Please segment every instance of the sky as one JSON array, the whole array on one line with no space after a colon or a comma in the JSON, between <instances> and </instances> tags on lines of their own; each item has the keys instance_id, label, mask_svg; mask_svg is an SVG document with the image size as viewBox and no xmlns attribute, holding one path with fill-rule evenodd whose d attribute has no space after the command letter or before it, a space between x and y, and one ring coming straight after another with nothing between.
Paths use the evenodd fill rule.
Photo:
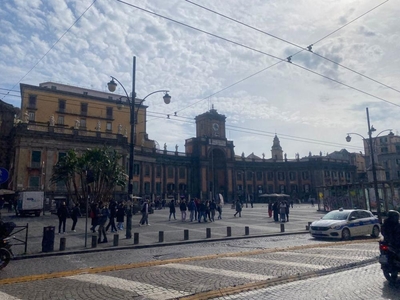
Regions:
<instances>
[{"instance_id":1,"label":"sky","mask_svg":"<svg viewBox=\"0 0 400 300\"><path fill-rule=\"evenodd\" d=\"M295 1L281 0L167 0L3 0L0 9L0 99L20 108L19 83L38 85L42 82L52 81L106 92L110 76L116 77L130 93L132 84L132 59L136 56L136 95L141 98L156 90L167 89L172 98L170 105L163 104L162 94L155 94L147 98L144 104L148 106L147 134L162 147L165 143L169 151L184 151L185 140L195 136L195 117L213 108L226 117L226 136L235 144L235 153L270 158L274 134L278 135L282 148L288 159L294 159L297 152L300 157L331 153L345 148L351 152L363 151L362 137L355 135L349 144L345 140L347 133L352 132L368 138L366 107L376 134L389 128L399 135L400 91L400 59L398 53L400 46L400 6L398 1L354 0ZM124 94L122 88L118 87L116 93Z\"/></svg>"}]
</instances>

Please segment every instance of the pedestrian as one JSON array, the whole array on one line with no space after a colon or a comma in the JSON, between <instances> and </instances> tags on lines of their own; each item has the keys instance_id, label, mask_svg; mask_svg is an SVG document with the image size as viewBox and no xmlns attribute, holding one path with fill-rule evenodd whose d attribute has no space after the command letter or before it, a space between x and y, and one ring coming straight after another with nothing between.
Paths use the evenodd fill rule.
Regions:
<instances>
[{"instance_id":1,"label":"pedestrian","mask_svg":"<svg viewBox=\"0 0 400 300\"><path fill-rule=\"evenodd\" d=\"M162 208L165 209L166 201L164 198L162 201Z\"/></svg>"},{"instance_id":2,"label":"pedestrian","mask_svg":"<svg viewBox=\"0 0 400 300\"><path fill-rule=\"evenodd\" d=\"M250 196L250 200L251 208L253 208L253 205L254 201L252 196Z\"/></svg>"},{"instance_id":3,"label":"pedestrian","mask_svg":"<svg viewBox=\"0 0 400 300\"><path fill-rule=\"evenodd\" d=\"M290 201L290 206L292 209L294 205L294 201L292 198Z\"/></svg>"},{"instance_id":4,"label":"pedestrian","mask_svg":"<svg viewBox=\"0 0 400 300\"><path fill-rule=\"evenodd\" d=\"M73 207L70 215L73 222L72 226L71 231L76 232L75 228L77 223L78 217L82 216L81 215L80 208L78 203L75 203Z\"/></svg>"},{"instance_id":5,"label":"pedestrian","mask_svg":"<svg viewBox=\"0 0 400 300\"><path fill-rule=\"evenodd\" d=\"M282 200L279 206L280 218L281 223L282 222L285 222L286 212L286 208L287 206L285 202L283 201Z\"/></svg>"},{"instance_id":6,"label":"pedestrian","mask_svg":"<svg viewBox=\"0 0 400 300\"><path fill-rule=\"evenodd\" d=\"M277 201L275 201L272 206L273 212L274 221L277 222L279 221L279 205Z\"/></svg>"},{"instance_id":7,"label":"pedestrian","mask_svg":"<svg viewBox=\"0 0 400 300\"><path fill-rule=\"evenodd\" d=\"M215 217L216 209L217 207L215 201L213 200L210 204L211 219L214 223L215 219L214 219Z\"/></svg>"},{"instance_id":8,"label":"pedestrian","mask_svg":"<svg viewBox=\"0 0 400 300\"><path fill-rule=\"evenodd\" d=\"M196 198L195 201L196 208L195 213L195 221L198 220L199 216L199 214L200 202L201 202L199 198Z\"/></svg>"},{"instance_id":9,"label":"pedestrian","mask_svg":"<svg viewBox=\"0 0 400 300\"><path fill-rule=\"evenodd\" d=\"M242 205L238 199L236 202L235 209L236 207L236 212L235 212L234 216L235 218L238 213L240 218L241 217Z\"/></svg>"},{"instance_id":10,"label":"pedestrian","mask_svg":"<svg viewBox=\"0 0 400 300\"><path fill-rule=\"evenodd\" d=\"M116 215L117 223L117 229L119 230L123 230L124 228L124 224L125 208L123 202L120 202L117 207Z\"/></svg>"},{"instance_id":11,"label":"pedestrian","mask_svg":"<svg viewBox=\"0 0 400 300\"><path fill-rule=\"evenodd\" d=\"M272 216L273 209L272 208L272 204L273 203L269 202L268 207L268 214L270 219Z\"/></svg>"},{"instance_id":12,"label":"pedestrian","mask_svg":"<svg viewBox=\"0 0 400 300\"><path fill-rule=\"evenodd\" d=\"M169 216L169 221L171 220L171 216L173 216L174 218L174 220L176 220L176 216L175 216L176 210L175 205L175 201L176 200L172 199L169 204L170 213Z\"/></svg>"},{"instance_id":13,"label":"pedestrian","mask_svg":"<svg viewBox=\"0 0 400 300\"><path fill-rule=\"evenodd\" d=\"M151 225L148 223L149 205L149 201L147 200L145 200L142 206L141 211L142 215L141 219L139 223L139 226L146 224L147 226Z\"/></svg>"},{"instance_id":14,"label":"pedestrian","mask_svg":"<svg viewBox=\"0 0 400 300\"><path fill-rule=\"evenodd\" d=\"M98 233L98 243L107 243L108 241L106 236L105 225L106 224L109 217L109 211L106 205L102 203L99 203L100 210L100 214L98 216L98 226L99 224ZM102 237L103 235L103 239L102 241Z\"/></svg>"},{"instance_id":15,"label":"pedestrian","mask_svg":"<svg viewBox=\"0 0 400 300\"><path fill-rule=\"evenodd\" d=\"M222 219L222 205L220 204L217 205L218 219Z\"/></svg>"},{"instance_id":16,"label":"pedestrian","mask_svg":"<svg viewBox=\"0 0 400 300\"><path fill-rule=\"evenodd\" d=\"M287 202L286 203L286 208L285 212L286 218L286 222L289 222L289 206Z\"/></svg>"},{"instance_id":17,"label":"pedestrian","mask_svg":"<svg viewBox=\"0 0 400 300\"><path fill-rule=\"evenodd\" d=\"M91 223L92 227L89 229L94 233L96 232L96 228L98 224L98 219L99 209L97 203L92 203L90 213Z\"/></svg>"},{"instance_id":18,"label":"pedestrian","mask_svg":"<svg viewBox=\"0 0 400 300\"><path fill-rule=\"evenodd\" d=\"M186 217L187 206L185 201L183 198L180 204L181 218L182 222L185 221Z\"/></svg>"},{"instance_id":19,"label":"pedestrian","mask_svg":"<svg viewBox=\"0 0 400 300\"><path fill-rule=\"evenodd\" d=\"M212 222L211 215L210 205L210 201L209 200L205 202L206 206L206 210L205 215L206 213L206 219L207 217L209 221Z\"/></svg>"},{"instance_id":20,"label":"pedestrian","mask_svg":"<svg viewBox=\"0 0 400 300\"><path fill-rule=\"evenodd\" d=\"M197 219L195 219L196 209L196 205L193 198L192 200L191 198L191 200L188 205L188 209L190 213L190 222L194 222L192 221Z\"/></svg>"},{"instance_id":21,"label":"pedestrian","mask_svg":"<svg viewBox=\"0 0 400 300\"><path fill-rule=\"evenodd\" d=\"M57 214L59 221L58 233L61 234L61 233L65 233L66 221L68 214L68 210L65 202L62 202L62 203L58 209L57 212ZM61 231L61 226L63 230Z\"/></svg>"},{"instance_id":22,"label":"pedestrian","mask_svg":"<svg viewBox=\"0 0 400 300\"><path fill-rule=\"evenodd\" d=\"M206 221L207 223L206 208L206 204L203 200L199 205L198 214L198 222L201 223L201 219L203 218L205 223Z\"/></svg>"},{"instance_id":23,"label":"pedestrian","mask_svg":"<svg viewBox=\"0 0 400 300\"><path fill-rule=\"evenodd\" d=\"M111 232L117 232L117 228L115 224L115 220L117 208L117 205L114 199L110 200L109 207L108 207L110 215L109 218L109 222L107 226L106 227L106 231L108 231L111 226Z\"/></svg>"}]
</instances>

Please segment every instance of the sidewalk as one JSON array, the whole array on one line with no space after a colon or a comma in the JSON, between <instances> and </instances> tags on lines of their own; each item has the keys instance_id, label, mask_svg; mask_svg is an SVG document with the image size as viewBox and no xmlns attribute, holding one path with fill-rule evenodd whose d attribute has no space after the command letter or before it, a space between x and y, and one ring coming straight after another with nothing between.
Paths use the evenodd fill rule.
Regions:
<instances>
[{"instance_id":1,"label":"sidewalk","mask_svg":"<svg viewBox=\"0 0 400 300\"><path fill-rule=\"evenodd\" d=\"M268 217L266 204L254 204L254 208L243 206L242 217L233 217L234 211L230 204L226 204L223 209L222 220L217 220L205 223L191 222L187 218L185 222L181 222L181 214L178 208L175 220L168 221L169 209L156 210L153 214L148 215L150 226L138 226L141 216L137 214L132 216L132 239L125 239L126 230L118 231L119 239L118 247L113 246L114 233L107 232L108 243L100 244L95 248L91 248L92 233L90 229L90 217L88 221L87 245L85 248L85 229L86 217L80 218L77 223L76 232L71 231L72 220L67 218L67 233L58 235L58 218L49 212L39 217L16 217L14 213L10 213L3 209L2 214L3 221L11 221L20 226L29 225L27 251L24 255L24 245L13 245L13 251L17 258L53 255L92 251L107 251L121 248L137 248L161 246L183 243L199 243L209 241L259 237L271 235L292 234L306 233L306 224L320 218L324 214L316 211L317 207L312 207L308 204L297 204L290 211L289 222L283 223L285 232L281 234L281 224ZM53 252L42 253L43 227L54 226L56 232ZM66 246L64 251L60 251L60 238L66 238ZM159 231L164 231L164 243L159 243ZM15 236L24 241L26 232L22 231ZM139 233L139 243L134 246L134 233ZM189 240L184 240L184 229L189 229ZM206 238L206 228L211 229L211 238ZM227 238L227 227L231 227L231 237ZM245 235L245 226L249 227L249 235Z\"/></svg>"}]
</instances>

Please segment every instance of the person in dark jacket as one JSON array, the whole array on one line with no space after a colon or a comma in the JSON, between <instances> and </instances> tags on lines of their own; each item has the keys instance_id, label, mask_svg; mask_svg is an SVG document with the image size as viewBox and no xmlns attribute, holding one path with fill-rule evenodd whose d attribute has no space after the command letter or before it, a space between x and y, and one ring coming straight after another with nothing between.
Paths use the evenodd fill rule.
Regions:
<instances>
[{"instance_id":1,"label":"person in dark jacket","mask_svg":"<svg viewBox=\"0 0 400 300\"><path fill-rule=\"evenodd\" d=\"M71 218L73 222L72 226L71 231L76 232L75 228L77 223L78 217L82 216L81 215L80 208L78 203L75 203L72 209L71 214Z\"/></svg>"},{"instance_id":2,"label":"person in dark jacket","mask_svg":"<svg viewBox=\"0 0 400 300\"><path fill-rule=\"evenodd\" d=\"M186 203L184 199L183 198L180 204L181 218L181 219L183 223L186 219L187 204Z\"/></svg>"},{"instance_id":3,"label":"person in dark jacket","mask_svg":"<svg viewBox=\"0 0 400 300\"><path fill-rule=\"evenodd\" d=\"M90 215L92 228L91 226L90 230L94 233L96 232L96 228L98 224L98 219L99 209L97 203L96 203L93 202L91 205Z\"/></svg>"},{"instance_id":4,"label":"person in dark jacket","mask_svg":"<svg viewBox=\"0 0 400 300\"><path fill-rule=\"evenodd\" d=\"M390 210L388 213L387 218L383 223L381 231L385 241L393 247L398 251L400 250L400 231L399 216L400 216L398 212L394 210Z\"/></svg>"},{"instance_id":5,"label":"person in dark jacket","mask_svg":"<svg viewBox=\"0 0 400 300\"><path fill-rule=\"evenodd\" d=\"M59 234L62 233L65 233L66 221L68 214L68 210L65 202L62 202L62 203L58 209L57 211L57 215L59 220L59 224L58 231ZM61 230L61 225L63 229L63 231L61 232Z\"/></svg>"},{"instance_id":6,"label":"person in dark jacket","mask_svg":"<svg viewBox=\"0 0 400 300\"><path fill-rule=\"evenodd\" d=\"M210 203L210 207L211 219L214 223L215 219L215 215L217 207L217 206L214 200L211 202Z\"/></svg>"},{"instance_id":7,"label":"person in dark jacket","mask_svg":"<svg viewBox=\"0 0 400 300\"><path fill-rule=\"evenodd\" d=\"M171 200L169 204L170 213L169 216L169 222L171 219L172 214L174 218L174 220L176 220L176 216L175 215L176 211L175 204L175 200Z\"/></svg>"},{"instance_id":8,"label":"person in dark jacket","mask_svg":"<svg viewBox=\"0 0 400 300\"><path fill-rule=\"evenodd\" d=\"M235 207L236 208L236 212L235 212L234 216L235 218L238 213L240 218L241 217L242 205L240 201L238 200L237 199Z\"/></svg>"},{"instance_id":9,"label":"person in dark jacket","mask_svg":"<svg viewBox=\"0 0 400 300\"><path fill-rule=\"evenodd\" d=\"M98 226L99 224L98 232L99 234L98 239L98 243L107 243L108 241L106 236L105 225L106 224L109 217L109 211L106 205L102 203L99 203L99 207L101 208L100 213L98 216ZM102 237L103 235L103 239L102 241Z\"/></svg>"},{"instance_id":10,"label":"person in dark jacket","mask_svg":"<svg viewBox=\"0 0 400 300\"><path fill-rule=\"evenodd\" d=\"M204 220L204 222L207 222L207 218L206 213L207 207L205 202L203 200L201 203L200 201L198 212L198 221L200 224L202 217Z\"/></svg>"},{"instance_id":11,"label":"person in dark jacket","mask_svg":"<svg viewBox=\"0 0 400 300\"><path fill-rule=\"evenodd\" d=\"M141 212L142 216L140 222L139 221L139 226L146 224L147 226L151 224L148 223L149 207L150 209L149 201L147 200L146 199L142 205Z\"/></svg>"},{"instance_id":12,"label":"person in dark jacket","mask_svg":"<svg viewBox=\"0 0 400 300\"><path fill-rule=\"evenodd\" d=\"M197 220L195 218L197 208L195 203L193 198L192 200L191 198L191 200L188 205L188 209L190 213L190 222L193 222L193 220Z\"/></svg>"},{"instance_id":13,"label":"person in dark jacket","mask_svg":"<svg viewBox=\"0 0 400 300\"><path fill-rule=\"evenodd\" d=\"M125 208L123 202L120 202L117 207L116 216L117 222L117 226L118 230L123 230L124 228L124 224Z\"/></svg>"},{"instance_id":14,"label":"person in dark jacket","mask_svg":"<svg viewBox=\"0 0 400 300\"><path fill-rule=\"evenodd\" d=\"M273 204L272 208L273 210L274 221L277 222L279 221L279 206L277 201L276 200Z\"/></svg>"},{"instance_id":15,"label":"person in dark jacket","mask_svg":"<svg viewBox=\"0 0 400 300\"><path fill-rule=\"evenodd\" d=\"M106 227L106 231L108 231L111 226L111 232L117 232L117 229L115 224L115 220L117 208L117 205L115 201L113 200L111 200L108 207L110 214L109 218L109 222L107 226Z\"/></svg>"}]
</instances>

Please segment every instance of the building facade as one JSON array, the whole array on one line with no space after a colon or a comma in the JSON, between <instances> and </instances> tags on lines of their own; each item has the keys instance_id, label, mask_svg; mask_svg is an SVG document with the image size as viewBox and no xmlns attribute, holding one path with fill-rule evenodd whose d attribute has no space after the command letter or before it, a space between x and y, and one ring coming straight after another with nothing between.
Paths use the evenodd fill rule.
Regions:
<instances>
[{"instance_id":1,"label":"building facade","mask_svg":"<svg viewBox=\"0 0 400 300\"><path fill-rule=\"evenodd\" d=\"M226 201L240 199L244 201L261 201L260 195L267 193L284 193L300 199L317 198L317 186L349 184L357 179L357 167L348 160L319 155L300 158L288 159L283 152L279 139L276 135L271 142L271 158L260 158L253 154L247 156L235 154L234 143L226 138L226 117L213 109L195 117L196 128L195 137L185 139L185 152L170 151L158 147L156 142L148 138L146 127L146 106L135 105L138 112L135 141L135 153L133 187L133 194L153 199L157 197L162 198L198 197L202 199L212 199L221 194ZM60 184L50 184L50 179L53 167L62 156L70 149L81 151L88 148L110 146L122 155L121 164L128 174L129 144L129 107L121 107L120 100L122 96L49 82L36 86L21 84L21 122L14 127L11 136L12 140L11 157L11 186L15 191L28 190L44 190L48 198L65 197L65 188ZM127 189L123 190L116 189L114 197L123 199L127 197Z\"/></svg>"}]
</instances>

